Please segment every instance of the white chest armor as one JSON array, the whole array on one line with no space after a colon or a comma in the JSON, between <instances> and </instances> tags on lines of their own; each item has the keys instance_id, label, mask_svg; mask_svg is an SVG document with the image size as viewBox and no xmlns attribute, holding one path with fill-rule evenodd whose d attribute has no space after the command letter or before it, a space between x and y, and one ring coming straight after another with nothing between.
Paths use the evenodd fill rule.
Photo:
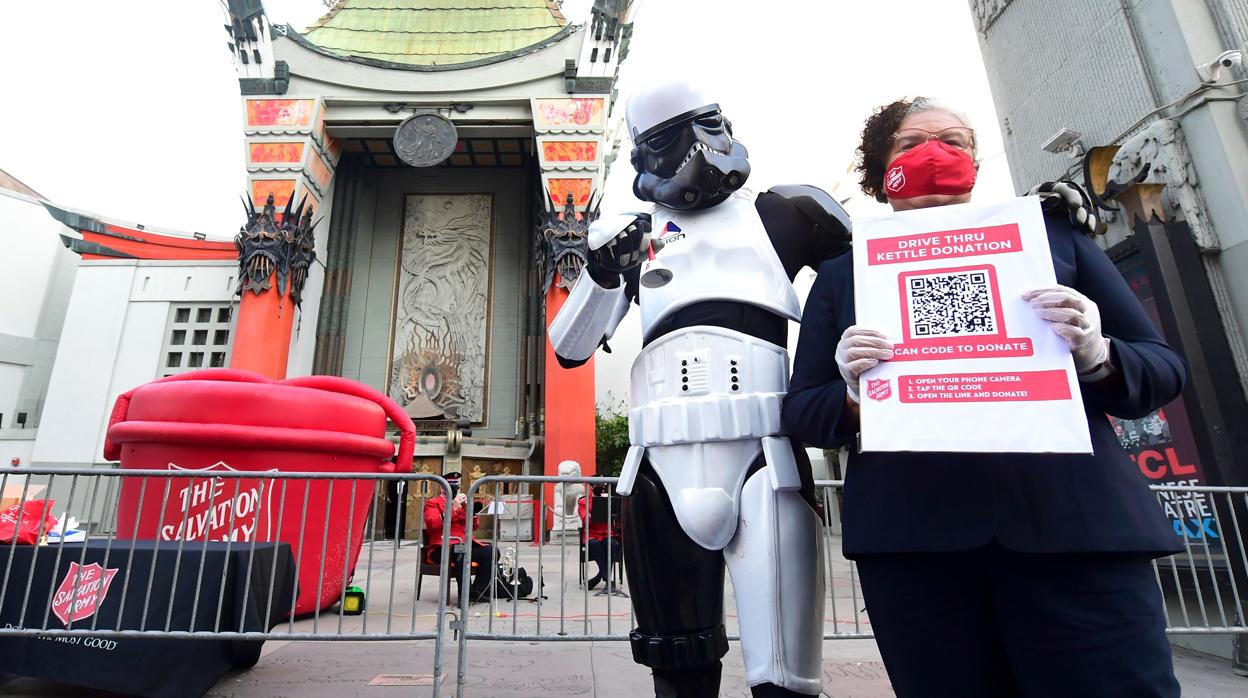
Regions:
<instances>
[{"instance_id":1,"label":"white chest armor","mask_svg":"<svg viewBox=\"0 0 1248 698\"><path fill-rule=\"evenodd\" d=\"M760 307L794 321L799 320L801 311L795 291L774 249L750 196L736 195L705 211L675 211L660 207L654 212L653 223L654 236L662 238L665 244L655 257L673 272L673 279L663 287L655 288L640 287L639 294L643 337L649 338L654 327L670 314L682 308L705 301L735 301Z\"/></svg>"}]
</instances>

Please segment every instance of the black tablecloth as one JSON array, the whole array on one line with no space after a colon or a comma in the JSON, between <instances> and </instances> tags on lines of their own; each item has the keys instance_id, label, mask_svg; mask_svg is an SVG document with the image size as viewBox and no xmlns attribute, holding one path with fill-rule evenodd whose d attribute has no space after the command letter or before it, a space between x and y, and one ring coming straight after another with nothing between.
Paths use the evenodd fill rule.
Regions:
<instances>
[{"instance_id":1,"label":"black tablecloth","mask_svg":"<svg viewBox=\"0 0 1248 698\"><path fill-rule=\"evenodd\" d=\"M65 629L67 625L55 611L70 621L68 628L123 630L166 630L189 631L257 632L271 629L289 613L295 588L294 567L289 544L252 544L187 542L180 557L177 543L141 541L114 541L109 552L106 539L64 546L58 557L59 547L0 546L0 584L6 583L0 605L0 627ZM0 636L0 672L63 682L151 698L179 698L204 695L230 668L254 665L263 641L236 641L205 639L106 637L92 636ZM75 583L81 608L74 615ZM104 591L98 604L93 592L97 589Z\"/></svg>"}]
</instances>

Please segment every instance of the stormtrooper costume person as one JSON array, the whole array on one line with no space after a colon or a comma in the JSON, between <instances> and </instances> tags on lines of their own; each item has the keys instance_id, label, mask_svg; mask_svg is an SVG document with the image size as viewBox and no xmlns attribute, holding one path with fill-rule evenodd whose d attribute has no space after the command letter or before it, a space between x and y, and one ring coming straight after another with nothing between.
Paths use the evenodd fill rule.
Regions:
<instances>
[{"instance_id":1,"label":"stormtrooper costume person","mask_svg":"<svg viewBox=\"0 0 1248 698\"><path fill-rule=\"evenodd\" d=\"M747 679L755 697L819 694L824 594L820 526L810 466L803 448L782 433L779 405L788 385L787 322L801 317L792 281L799 271L849 249L850 218L828 194L811 186L780 186L755 197L740 189L751 172L745 147L736 140L718 105L690 85L678 82L650 87L628 100L627 123L634 143L635 195L654 204L653 211L604 217L591 225L587 268L549 329L549 337L563 367L579 366L609 339L633 302L640 306L644 348L631 369L630 447L618 486L624 501L624 555L637 626L630 636L634 660L652 668L657 697L718 696L722 656L727 652L722 593L725 563L733 579Z\"/></svg>"}]
</instances>

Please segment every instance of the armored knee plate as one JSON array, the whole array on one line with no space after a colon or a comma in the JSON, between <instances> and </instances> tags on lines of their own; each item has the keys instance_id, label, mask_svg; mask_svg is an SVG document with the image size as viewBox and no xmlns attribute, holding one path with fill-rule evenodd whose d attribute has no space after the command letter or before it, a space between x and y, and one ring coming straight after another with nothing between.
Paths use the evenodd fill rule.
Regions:
<instances>
[{"instance_id":1,"label":"armored knee plate","mask_svg":"<svg viewBox=\"0 0 1248 698\"><path fill-rule=\"evenodd\" d=\"M785 487L787 477L775 477L769 471L777 466L771 463L748 478L741 497L740 520L736 535L724 552L736 595L743 655L749 685L771 683L805 695L821 693L821 660L824 593L822 538L818 516L803 499L799 491Z\"/></svg>"},{"instance_id":2,"label":"armored knee plate","mask_svg":"<svg viewBox=\"0 0 1248 698\"><path fill-rule=\"evenodd\" d=\"M728 647L725 629L722 624L708 630L682 635L650 636L634 630L630 634L630 642L635 662L658 670L685 669L707 665L720 659L727 653Z\"/></svg>"}]
</instances>

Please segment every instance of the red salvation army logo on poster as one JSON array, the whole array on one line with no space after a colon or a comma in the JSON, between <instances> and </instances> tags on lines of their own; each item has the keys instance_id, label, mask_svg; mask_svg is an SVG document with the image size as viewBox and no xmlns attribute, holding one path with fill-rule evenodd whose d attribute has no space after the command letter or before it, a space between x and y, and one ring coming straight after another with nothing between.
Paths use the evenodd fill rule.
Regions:
<instances>
[{"instance_id":1,"label":"red salvation army logo on poster","mask_svg":"<svg viewBox=\"0 0 1248 698\"><path fill-rule=\"evenodd\" d=\"M71 562L68 571L54 595L51 604L51 610L64 625L83 620L95 614L106 598L113 579L119 568L102 568L98 563L82 566L75 562Z\"/></svg>"},{"instance_id":2,"label":"red salvation army logo on poster","mask_svg":"<svg viewBox=\"0 0 1248 698\"><path fill-rule=\"evenodd\" d=\"M1025 291L1057 283L1045 225L1036 197L1024 197L993 204L961 204L895 212L855 221L853 246L856 324L882 333L893 345L893 356L861 375L866 398L860 405L860 449L865 452L1091 453L1091 441L1070 349L1022 297Z\"/></svg>"},{"instance_id":3,"label":"red salvation army logo on poster","mask_svg":"<svg viewBox=\"0 0 1248 698\"><path fill-rule=\"evenodd\" d=\"M892 395L891 382L887 379L867 379L866 393L868 398L879 401L888 399Z\"/></svg>"}]
</instances>

